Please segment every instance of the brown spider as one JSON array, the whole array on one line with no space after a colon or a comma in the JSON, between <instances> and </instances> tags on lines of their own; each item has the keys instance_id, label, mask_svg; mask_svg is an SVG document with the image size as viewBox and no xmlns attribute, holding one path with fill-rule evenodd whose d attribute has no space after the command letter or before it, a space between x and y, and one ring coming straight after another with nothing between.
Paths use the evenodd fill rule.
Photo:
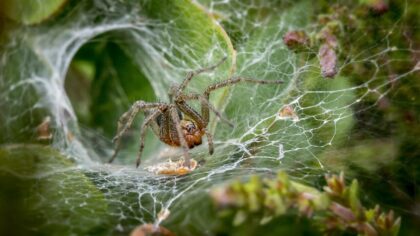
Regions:
<instances>
[{"instance_id":1,"label":"brown spider","mask_svg":"<svg viewBox=\"0 0 420 236\"><path fill-rule=\"evenodd\" d=\"M279 84L284 81L278 80L258 80L239 77L231 78L221 82L208 86L203 94L195 94L193 93L187 94L183 92L193 77L201 73L212 71L225 61L225 57L215 65L190 72L181 84L171 88L169 95L171 103L164 103L158 102L150 103L139 100L134 103L131 108L120 117L118 124L117 133L113 140L115 144L115 150L109 162L110 163L115 159L120 147L120 139L125 132L129 129L136 115L142 110L145 112L146 118L141 126L140 135L140 146L137 157L136 166L139 166L144 146L144 140L146 133L146 128L150 126L161 141L171 146L182 147L185 159L184 166L190 168L190 158L188 150L202 143L202 136L205 134L208 140L209 154L212 155L214 150L213 143L213 138L206 128L209 122L209 115L210 109L220 119L232 126L234 125L223 117L209 102L209 97L211 92L220 88L230 86L237 83L242 82L265 84ZM186 103L190 100L199 100L201 104L201 115Z\"/></svg>"}]
</instances>

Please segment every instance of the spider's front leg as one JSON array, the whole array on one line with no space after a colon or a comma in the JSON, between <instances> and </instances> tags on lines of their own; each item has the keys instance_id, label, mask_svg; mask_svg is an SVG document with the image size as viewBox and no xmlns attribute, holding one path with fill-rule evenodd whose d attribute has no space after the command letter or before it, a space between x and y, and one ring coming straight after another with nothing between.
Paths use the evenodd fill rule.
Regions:
<instances>
[{"instance_id":1,"label":"spider's front leg","mask_svg":"<svg viewBox=\"0 0 420 236\"><path fill-rule=\"evenodd\" d=\"M123 114L118 121L117 132L116 136L113 139L114 144L115 142L115 147L114 152L112 156L108 162L111 163L116 157L119 151L120 147L120 140L122 136L131 126L137 114L142 110L152 109L167 104L161 103L147 103L143 101L140 100L135 102L128 111Z\"/></svg>"},{"instance_id":2,"label":"spider's front leg","mask_svg":"<svg viewBox=\"0 0 420 236\"><path fill-rule=\"evenodd\" d=\"M184 166L190 168L190 163L189 148L184 136L181 125L180 120L176 106L172 106L169 108L170 110L171 117L175 125L180 144L183 149L183 151L185 159Z\"/></svg>"},{"instance_id":3,"label":"spider's front leg","mask_svg":"<svg viewBox=\"0 0 420 236\"><path fill-rule=\"evenodd\" d=\"M185 95L181 95L181 96L184 101L191 100L199 100L201 104L201 117L204 122L205 123L209 123L209 111L211 110L219 119L227 124L233 128L234 124L220 113L209 101L205 96L198 94L193 93L191 94Z\"/></svg>"},{"instance_id":4,"label":"spider's front leg","mask_svg":"<svg viewBox=\"0 0 420 236\"><path fill-rule=\"evenodd\" d=\"M144 141L146 134L147 127L161 114L162 114L162 111L158 109L155 111L145 119L141 127L140 136L140 145L139 150L137 156L136 162L136 166L137 168L140 164L141 160L141 156L144 149Z\"/></svg>"},{"instance_id":5,"label":"spider's front leg","mask_svg":"<svg viewBox=\"0 0 420 236\"><path fill-rule=\"evenodd\" d=\"M199 69L188 73L187 77L184 80L178 87L177 90L174 95L177 97L182 94L182 92L186 87L193 77L198 75L202 73L209 72L213 71L215 69L223 63L227 58L225 55L220 61L213 65L208 67Z\"/></svg>"},{"instance_id":6,"label":"spider's front leg","mask_svg":"<svg viewBox=\"0 0 420 236\"><path fill-rule=\"evenodd\" d=\"M199 95L198 100L199 98L202 104L202 118L208 122L209 118L209 110L211 110L222 120L222 116L218 115L218 112L209 102L211 92L221 88L231 86L239 83L246 82L244 83L265 84L280 84L284 82L281 80L260 80L248 78L238 77L234 77L236 78L230 78L226 80L219 82L213 84L207 87L203 95ZM230 126L234 125L228 121L227 122Z\"/></svg>"}]
</instances>

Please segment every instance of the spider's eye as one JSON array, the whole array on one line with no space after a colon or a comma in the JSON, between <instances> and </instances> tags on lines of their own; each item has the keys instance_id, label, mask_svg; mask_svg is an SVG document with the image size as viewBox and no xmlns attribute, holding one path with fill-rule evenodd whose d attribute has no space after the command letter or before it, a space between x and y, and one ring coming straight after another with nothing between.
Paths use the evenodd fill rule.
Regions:
<instances>
[{"instance_id":1,"label":"spider's eye","mask_svg":"<svg viewBox=\"0 0 420 236\"><path fill-rule=\"evenodd\" d=\"M194 124L192 123L191 123L187 125L186 128L188 132L193 132L196 128Z\"/></svg>"}]
</instances>

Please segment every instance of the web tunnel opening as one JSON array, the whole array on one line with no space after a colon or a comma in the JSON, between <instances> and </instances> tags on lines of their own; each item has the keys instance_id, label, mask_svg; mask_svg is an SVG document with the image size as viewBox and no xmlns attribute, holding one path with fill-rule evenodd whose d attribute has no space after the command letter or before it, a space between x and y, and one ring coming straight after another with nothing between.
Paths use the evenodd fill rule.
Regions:
<instances>
[{"instance_id":1,"label":"web tunnel opening","mask_svg":"<svg viewBox=\"0 0 420 236\"><path fill-rule=\"evenodd\" d=\"M147 77L143 73L140 67L129 51L125 48L118 35L121 31L115 32L111 31L100 35L90 40L79 49L73 58L69 66L65 80L65 90L76 114L82 141L85 147L99 156L102 161L107 161L113 146L111 140L115 134L119 117L137 100L155 101L155 94L153 88ZM127 132L122 141L121 160L133 161L132 153L136 153L138 146L138 129L144 117L139 114L131 130ZM152 152L155 147L157 142L153 142L153 137L149 143L150 148L146 148L145 153L146 158ZM147 136L152 136L151 132Z\"/></svg>"}]
</instances>

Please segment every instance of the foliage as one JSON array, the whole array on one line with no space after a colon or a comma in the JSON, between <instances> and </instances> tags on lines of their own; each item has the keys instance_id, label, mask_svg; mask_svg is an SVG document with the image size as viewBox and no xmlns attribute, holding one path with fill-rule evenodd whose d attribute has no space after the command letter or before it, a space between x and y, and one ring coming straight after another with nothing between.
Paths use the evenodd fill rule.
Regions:
<instances>
[{"instance_id":1,"label":"foliage","mask_svg":"<svg viewBox=\"0 0 420 236\"><path fill-rule=\"evenodd\" d=\"M84 174L81 170L77 169L70 160L52 148L39 145L25 144L27 145L8 145L0 148L0 209L1 213L0 234L5 235L31 235L43 232L53 235L88 234L103 234L110 230L103 226L111 220L107 215L108 205L102 194Z\"/></svg>"},{"instance_id":2,"label":"foliage","mask_svg":"<svg viewBox=\"0 0 420 236\"><path fill-rule=\"evenodd\" d=\"M284 172L280 172L276 178L267 178L261 179L256 176L252 178L246 183L235 182L225 186L213 189L211 193L214 202L222 217L228 217L234 215L232 224L236 226L250 222L260 221L260 224L265 224L281 216L294 214L311 219L311 224L313 224L322 232L327 235L334 235L338 233L351 232L356 232L360 235L397 235L400 227L401 219L399 218L395 219L394 214L392 210L388 213L381 212L378 205L373 209L365 209L362 205L359 198L359 188L357 180L353 180L350 186L345 185L344 175L336 176L326 176L327 185L322 192L290 180ZM246 235L252 235L257 232L247 232Z\"/></svg>"}]
</instances>

